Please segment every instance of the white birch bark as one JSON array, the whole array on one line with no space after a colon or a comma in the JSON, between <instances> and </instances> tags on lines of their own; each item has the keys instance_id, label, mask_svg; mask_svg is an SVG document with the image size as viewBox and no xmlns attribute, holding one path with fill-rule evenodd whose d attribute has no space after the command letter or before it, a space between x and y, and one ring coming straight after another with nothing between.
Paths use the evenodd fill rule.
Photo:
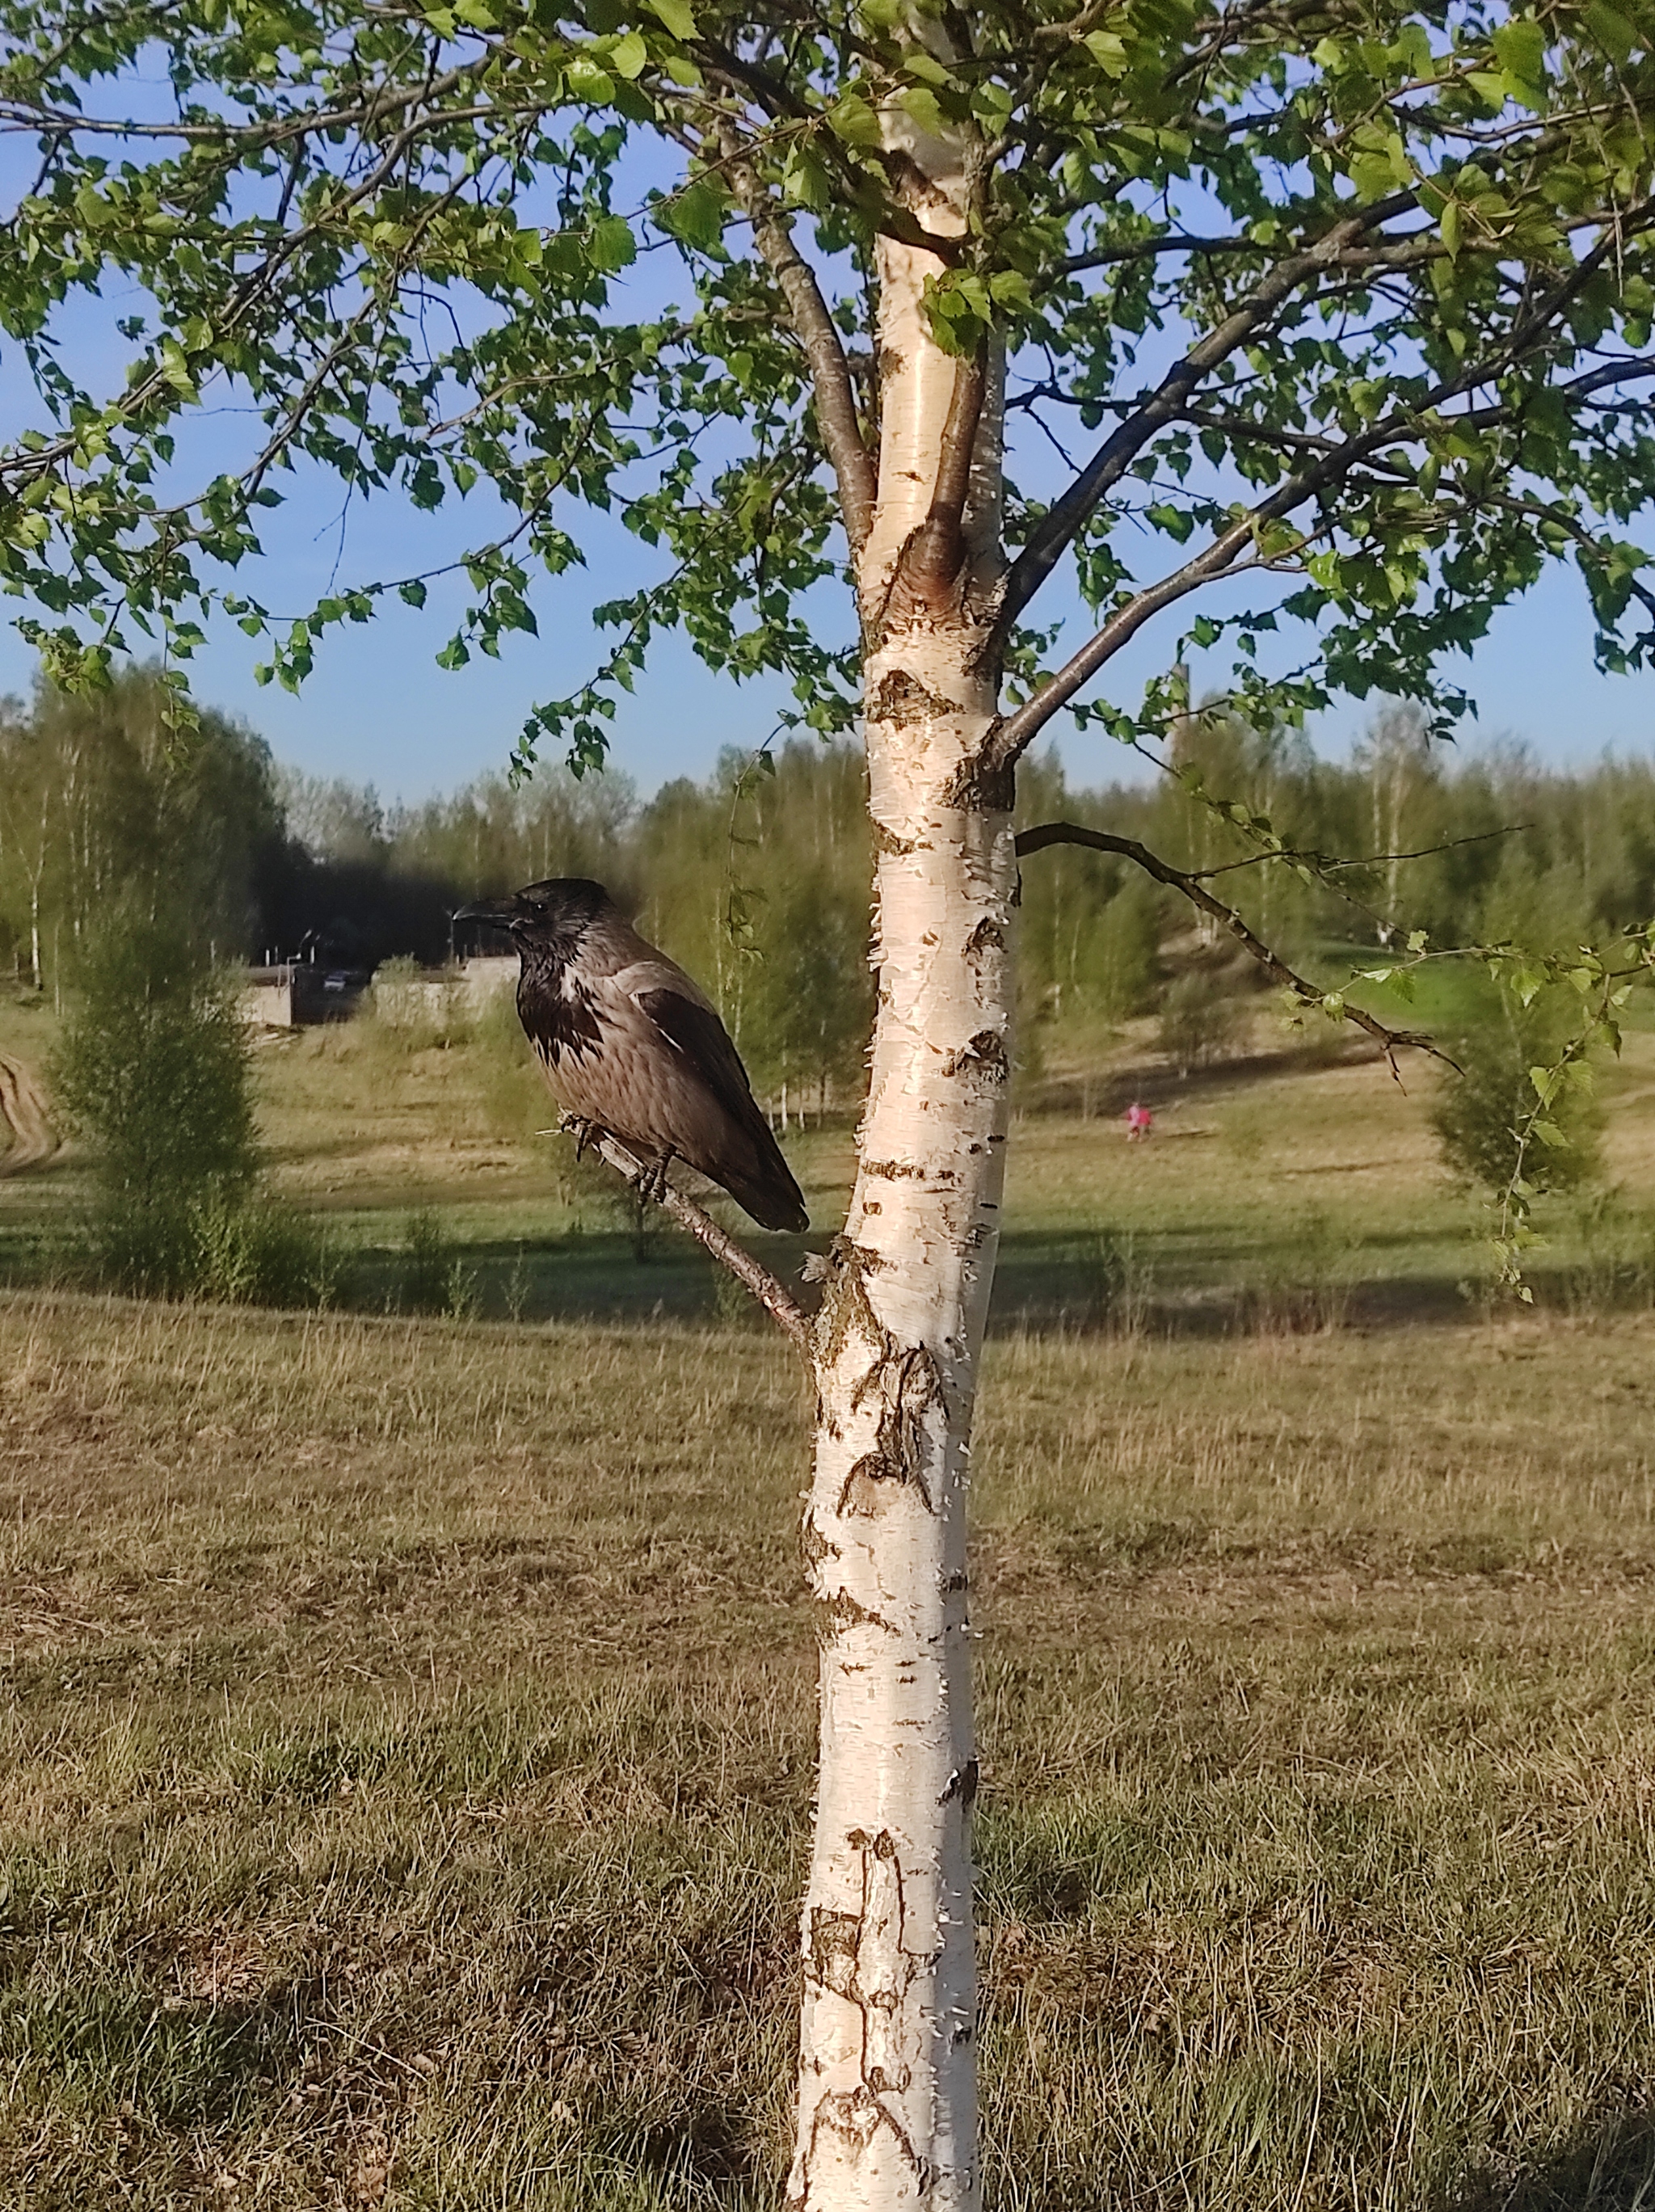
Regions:
<instances>
[{"instance_id":1,"label":"white birch bark","mask_svg":"<svg viewBox=\"0 0 1655 2212\"><path fill-rule=\"evenodd\" d=\"M844 1235L834 1245L815 1348L819 1409L816 1465L803 1536L821 1635L821 1741L813 1860L803 1917L804 1983L798 2136L788 2197L798 2212L872 2212L920 2202L951 2211L979 2203L975 2097L975 1988L968 1822L977 1774L971 1711L965 1510L973 1402L997 1237L1009 1052L1009 945L1015 877L1010 818L961 777L995 715L994 681L979 658L999 554L1000 379L993 374L977 436L961 570L953 582L911 589L902 556L931 511L944 423L961 363L937 349L919 306L924 278L943 265L926 252L888 240L881 248L882 441L877 507L862 561L866 727L876 875L877 1015L858 1175ZM922 217L932 229L963 228L963 173L957 150L910 137L905 146L934 184Z\"/></svg>"}]
</instances>

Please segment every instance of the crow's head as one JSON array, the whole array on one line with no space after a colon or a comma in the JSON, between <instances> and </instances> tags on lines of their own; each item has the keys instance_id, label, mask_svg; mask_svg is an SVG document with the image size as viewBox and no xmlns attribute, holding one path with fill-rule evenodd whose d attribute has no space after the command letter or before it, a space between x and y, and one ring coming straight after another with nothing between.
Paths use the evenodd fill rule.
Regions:
<instances>
[{"instance_id":1,"label":"crow's head","mask_svg":"<svg viewBox=\"0 0 1655 2212\"><path fill-rule=\"evenodd\" d=\"M611 904L604 888L591 879L555 878L533 884L500 899L480 902L459 909L452 919L483 923L509 933L520 951L531 947L554 948L566 958L597 915Z\"/></svg>"}]
</instances>

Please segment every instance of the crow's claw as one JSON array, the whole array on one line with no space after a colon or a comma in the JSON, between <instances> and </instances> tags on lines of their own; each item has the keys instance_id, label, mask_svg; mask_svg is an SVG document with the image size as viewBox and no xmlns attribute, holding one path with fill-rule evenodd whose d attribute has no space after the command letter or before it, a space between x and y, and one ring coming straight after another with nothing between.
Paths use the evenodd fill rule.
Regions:
<instances>
[{"instance_id":1,"label":"crow's claw","mask_svg":"<svg viewBox=\"0 0 1655 2212\"><path fill-rule=\"evenodd\" d=\"M561 1125L565 1133L573 1134L576 1140L575 1161L579 1162L588 1145L595 1143L603 1133L598 1124L585 1117L572 1114L564 1116Z\"/></svg>"},{"instance_id":2,"label":"crow's claw","mask_svg":"<svg viewBox=\"0 0 1655 2212\"><path fill-rule=\"evenodd\" d=\"M636 1187L642 1199L663 1205L670 1187L666 1170L676 1156L670 1146L653 1166L644 1170L638 1180Z\"/></svg>"}]
</instances>

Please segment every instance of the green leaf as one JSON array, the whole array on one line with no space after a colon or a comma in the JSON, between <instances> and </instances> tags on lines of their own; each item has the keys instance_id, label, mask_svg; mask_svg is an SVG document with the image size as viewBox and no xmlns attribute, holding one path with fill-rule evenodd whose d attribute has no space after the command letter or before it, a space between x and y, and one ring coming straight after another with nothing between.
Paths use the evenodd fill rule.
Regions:
<instances>
[{"instance_id":1,"label":"green leaf","mask_svg":"<svg viewBox=\"0 0 1655 2212\"><path fill-rule=\"evenodd\" d=\"M1081 43L1103 72L1113 79L1125 75L1129 64L1129 58L1124 41L1115 33L1094 29L1084 36Z\"/></svg>"},{"instance_id":2,"label":"green leaf","mask_svg":"<svg viewBox=\"0 0 1655 2212\"><path fill-rule=\"evenodd\" d=\"M878 147L882 137L880 119L867 101L856 93L850 93L841 97L828 112L827 121L837 137L848 144L867 148Z\"/></svg>"},{"instance_id":3,"label":"green leaf","mask_svg":"<svg viewBox=\"0 0 1655 2212\"><path fill-rule=\"evenodd\" d=\"M645 0L645 4L675 39L687 41L695 37L697 30L696 17L685 0Z\"/></svg>"},{"instance_id":4,"label":"green leaf","mask_svg":"<svg viewBox=\"0 0 1655 2212\"><path fill-rule=\"evenodd\" d=\"M1181 543L1187 541L1193 527L1193 518L1186 509L1165 502L1159 502L1148 507L1145 518L1156 527Z\"/></svg>"},{"instance_id":5,"label":"green leaf","mask_svg":"<svg viewBox=\"0 0 1655 2212\"><path fill-rule=\"evenodd\" d=\"M808 145L799 141L789 147L783 167L783 187L790 200L819 213L824 212L833 204L834 180L830 171Z\"/></svg>"},{"instance_id":6,"label":"green leaf","mask_svg":"<svg viewBox=\"0 0 1655 2212\"><path fill-rule=\"evenodd\" d=\"M612 274L631 264L636 257L637 246L629 222L622 216L611 215L597 220L588 232L585 242L585 258L590 266L602 274Z\"/></svg>"},{"instance_id":7,"label":"green leaf","mask_svg":"<svg viewBox=\"0 0 1655 2212\"><path fill-rule=\"evenodd\" d=\"M628 31L612 43L608 49L606 58L609 68L626 81L634 81L640 74L647 61L647 52L644 40L636 31Z\"/></svg>"},{"instance_id":8,"label":"green leaf","mask_svg":"<svg viewBox=\"0 0 1655 2212\"><path fill-rule=\"evenodd\" d=\"M936 93L925 85L908 85L898 93L898 104L923 131L934 137L946 137L950 126L938 104Z\"/></svg>"},{"instance_id":9,"label":"green leaf","mask_svg":"<svg viewBox=\"0 0 1655 2212\"><path fill-rule=\"evenodd\" d=\"M613 100L615 89L613 78L586 53L576 53L566 66L566 76L570 92L574 98L597 106L605 106Z\"/></svg>"},{"instance_id":10,"label":"green leaf","mask_svg":"<svg viewBox=\"0 0 1655 2212\"><path fill-rule=\"evenodd\" d=\"M1545 77L1545 37L1542 26L1531 18L1514 17L1494 30L1490 44L1509 82L1528 88L1543 88Z\"/></svg>"},{"instance_id":11,"label":"green leaf","mask_svg":"<svg viewBox=\"0 0 1655 2212\"><path fill-rule=\"evenodd\" d=\"M1628 18L1603 0L1591 0L1583 11L1585 25L1610 59L1618 67L1624 66L1639 41L1636 28Z\"/></svg>"},{"instance_id":12,"label":"green leaf","mask_svg":"<svg viewBox=\"0 0 1655 2212\"><path fill-rule=\"evenodd\" d=\"M652 210L653 219L663 228L682 243L707 254L719 248L730 195L721 182L710 176L701 176L673 197L657 202Z\"/></svg>"}]
</instances>

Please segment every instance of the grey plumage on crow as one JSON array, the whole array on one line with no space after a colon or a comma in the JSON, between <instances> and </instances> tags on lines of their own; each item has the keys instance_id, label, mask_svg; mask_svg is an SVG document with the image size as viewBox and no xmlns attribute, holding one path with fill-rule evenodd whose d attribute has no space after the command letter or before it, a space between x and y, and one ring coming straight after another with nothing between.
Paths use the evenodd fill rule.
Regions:
<instances>
[{"instance_id":1,"label":"grey plumage on crow","mask_svg":"<svg viewBox=\"0 0 1655 2212\"><path fill-rule=\"evenodd\" d=\"M755 1099L742 1062L715 1009L687 973L635 931L599 884L572 878L539 882L500 900L474 904L455 915L508 932L521 958L516 1004L555 1099L567 1112L597 1126L655 1164L675 1156L729 1192L754 1219L770 1230L803 1231L809 1223L803 1196Z\"/></svg>"}]
</instances>

